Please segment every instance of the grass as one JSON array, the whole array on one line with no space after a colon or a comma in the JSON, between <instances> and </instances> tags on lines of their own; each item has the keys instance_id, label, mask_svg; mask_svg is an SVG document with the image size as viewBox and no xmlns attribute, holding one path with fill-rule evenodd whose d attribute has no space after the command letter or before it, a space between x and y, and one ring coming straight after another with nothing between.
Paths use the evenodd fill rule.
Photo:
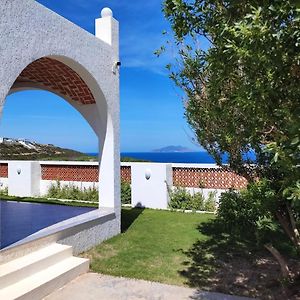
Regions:
<instances>
[{"instance_id":1,"label":"grass","mask_svg":"<svg viewBox=\"0 0 300 300\"><path fill-rule=\"evenodd\" d=\"M186 278L179 273L183 269L187 258L185 253L196 241L207 239L204 235L199 234L197 227L199 223L207 222L215 217L207 214L187 214L179 212L162 211L146 209L122 209L122 233L87 252L83 255L91 259L91 267L92 271L111 275L142 279L178 285L186 285Z\"/></svg>"},{"instance_id":2,"label":"grass","mask_svg":"<svg viewBox=\"0 0 300 300\"><path fill-rule=\"evenodd\" d=\"M211 214L184 213L180 212L134 208L122 208L122 233L115 237L95 247L81 256L91 258L91 270L95 272L117 276L148 280L177 285L184 285L197 288L201 290L207 290L229 294L266 299L300 299L300 278L291 285L283 285L280 276L280 270L276 261L248 235L238 236L225 230L224 226ZM3 195L2 199L17 201L84 206L92 206L86 203L62 203L58 201L45 199L12 197ZM288 260L289 265L296 270L300 270L300 261L292 255ZM288 259L289 250L285 247L285 241L280 237L282 251Z\"/></svg>"},{"instance_id":3,"label":"grass","mask_svg":"<svg viewBox=\"0 0 300 300\"><path fill-rule=\"evenodd\" d=\"M300 299L294 297L295 293L299 296L300 284L284 287L280 279L280 270L277 263L270 254L252 240L245 237L240 237L226 231L214 215L176 212L134 208L136 209L122 209L122 233L115 237L95 247L81 256L91 259L91 271L105 274L147 280L176 285L194 287L199 289L228 294L265 299ZM299 263L292 258L288 263L295 266Z\"/></svg>"}]
</instances>

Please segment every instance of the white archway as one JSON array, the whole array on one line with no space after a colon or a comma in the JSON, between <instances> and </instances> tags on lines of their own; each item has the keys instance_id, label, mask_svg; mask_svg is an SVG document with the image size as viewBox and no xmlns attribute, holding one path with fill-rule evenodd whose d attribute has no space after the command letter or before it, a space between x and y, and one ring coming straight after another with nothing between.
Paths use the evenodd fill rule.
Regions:
<instances>
[{"instance_id":1,"label":"white archway","mask_svg":"<svg viewBox=\"0 0 300 300\"><path fill-rule=\"evenodd\" d=\"M100 18L96 20L96 37L87 32L32 0L24 0L22 1L0 1L0 66L0 118L7 94L26 89L44 89L56 93L70 103L89 123L99 138L99 154L100 176L99 190L101 199L99 203L100 208L105 207L114 209L119 228L120 222L120 170L119 127L119 74L114 66L119 59L119 47L118 22L109 14L105 14ZM60 75L58 70L66 72L66 82L59 82ZM86 93L81 94L73 92L80 84ZM47 69L50 65L51 70Z\"/></svg>"}]
</instances>

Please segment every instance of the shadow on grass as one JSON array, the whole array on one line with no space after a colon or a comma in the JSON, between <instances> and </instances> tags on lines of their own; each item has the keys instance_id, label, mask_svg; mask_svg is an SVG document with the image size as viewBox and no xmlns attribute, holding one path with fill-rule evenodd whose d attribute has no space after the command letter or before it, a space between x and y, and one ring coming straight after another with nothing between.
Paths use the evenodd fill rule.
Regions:
<instances>
[{"instance_id":1,"label":"shadow on grass","mask_svg":"<svg viewBox=\"0 0 300 300\"><path fill-rule=\"evenodd\" d=\"M127 231L128 229L132 224L139 216L142 212L143 212L144 208L133 208L129 209L122 209L121 220L121 232L123 233Z\"/></svg>"},{"instance_id":2,"label":"shadow on grass","mask_svg":"<svg viewBox=\"0 0 300 300\"><path fill-rule=\"evenodd\" d=\"M199 288L197 289L251 297L259 297L262 299L280 299L272 296L281 293L281 286L278 279L280 274L278 265L270 256L267 252L256 246L253 236L247 232L242 236L230 232L226 232L222 226L216 219L207 223L200 224L197 229L208 238L197 241L189 250L184 252L188 259L184 262L185 268L179 273L186 278L189 286Z\"/></svg>"}]
</instances>

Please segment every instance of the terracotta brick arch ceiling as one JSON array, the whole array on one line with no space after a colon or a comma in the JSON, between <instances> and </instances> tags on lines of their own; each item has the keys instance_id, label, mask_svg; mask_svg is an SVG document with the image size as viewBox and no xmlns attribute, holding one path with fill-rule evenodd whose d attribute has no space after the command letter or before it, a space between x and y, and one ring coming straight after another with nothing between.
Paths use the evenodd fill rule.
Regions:
<instances>
[{"instance_id":1,"label":"terracotta brick arch ceiling","mask_svg":"<svg viewBox=\"0 0 300 300\"><path fill-rule=\"evenodd\" d=\"M18 77L15 82L16 86L18 84L29 85L30 86L33 82L34 86L38 86L42 89L50 90L59 94L67 97L75 101L77 101L83 104L92 104L96 102L89 88L79 75L72 69L63 63L54 59L50 58L44 57L33 62L26 67Z\"/></svg>"}]
</instances>

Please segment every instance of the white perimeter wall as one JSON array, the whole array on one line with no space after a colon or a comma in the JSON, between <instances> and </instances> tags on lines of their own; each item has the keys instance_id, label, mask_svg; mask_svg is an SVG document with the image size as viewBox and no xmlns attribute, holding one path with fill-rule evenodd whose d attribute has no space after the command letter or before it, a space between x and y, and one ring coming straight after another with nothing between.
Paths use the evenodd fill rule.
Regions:
<instances>
[{"instance_id":1,"label":"white perimeter wall","mask_svg":"<svg viewBox=\"0 0 300 300\"><path fill-rule=\"evenodd\" d=\"M8 187L8 178L4 178L0 177L0 189L4 189Z\"/></svg>"},{"instance_id":2,"label":"white perimeter wall","mask_svg":"<svg viewBox=\"0 0 300 300\"><path fill-rule=\"evenodd\" d=\"M170 188L174 188L172 178L172 167L191 168L219 168L214 164L181 164L151 163L131 163L121 163L121 166L127 167L131 167L132 206L139 206L151 208L165 209L168 207L169 197L167 189L167 183ZM42 180L41 175L37 176L37 168L30 168L33 163L26 161L0 161L0 163L8 164L9 178L0 178L0 189L9 188L9 195L26 196L45 196L52 184L56 184L56 180ZM99 164L96 162L70 162L66 161L62 162L58 161L54 162L34 162L34 165L72 165L77 166L79 165L94 166ZM222 192L226 192L226 189L211 189L187 187L186 189L192 194L196 192L202 192L206 199L210 192L215 192L217 202ZM62 181L60 185L75 186L82 189L95 187L98 188L97 182ZM23 173L18 174L17 169L21 169ZM22 182L22 174L27 174ZM37 186L39 189L37 192Z\"/></svg>"}]
</instances>

